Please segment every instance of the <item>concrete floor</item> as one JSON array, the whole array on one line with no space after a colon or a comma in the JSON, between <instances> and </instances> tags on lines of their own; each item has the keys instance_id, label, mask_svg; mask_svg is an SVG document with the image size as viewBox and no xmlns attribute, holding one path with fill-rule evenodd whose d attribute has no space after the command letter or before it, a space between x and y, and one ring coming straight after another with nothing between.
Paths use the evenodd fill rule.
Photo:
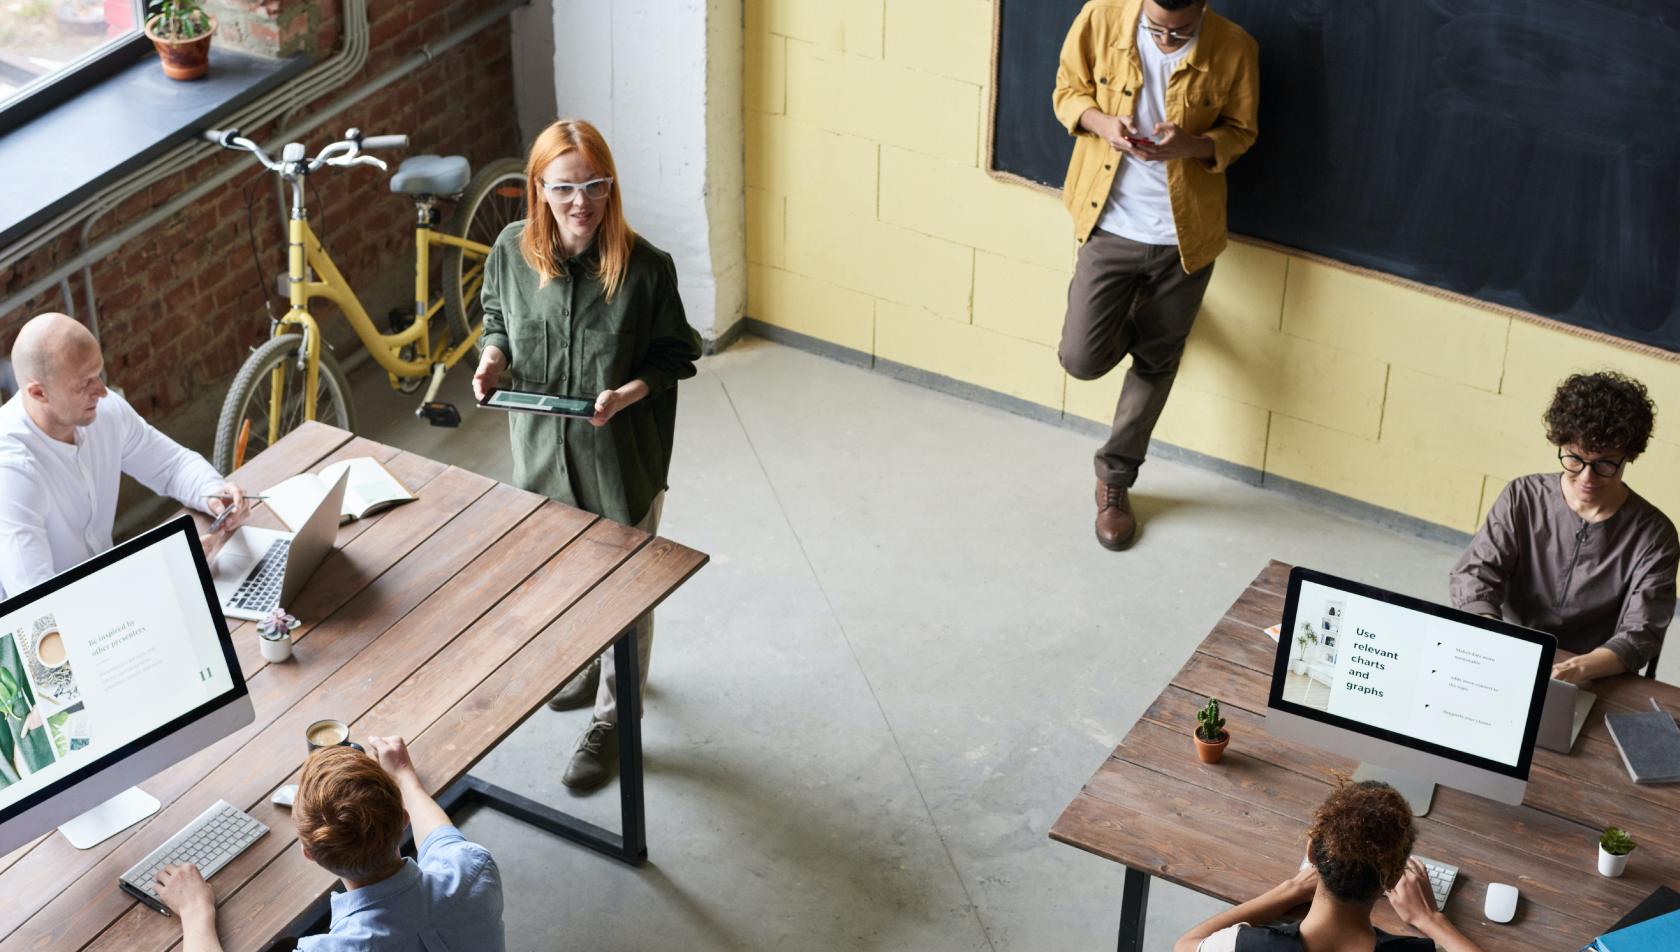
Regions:
<instances>
[{"instance_id":1,"label":"concrete floor","mask_svg":"<svg viewBox=\"0 0 1680 952\"><path fill-rule=\"evenodd\" d=\"M1133 498L1144 523L1134 550L1109 554L1092 539L1091 438L749 337L682 384L677 446L661 534L711 554L713 560L661 608L644 720L650 862L635 871L486 810L463 818L465 835L490 847L504 876L509 950L1100 950L1114 947L1122 877L1119 867L1046 838L1059 813L1268 557L1308 565L1440 601L1456 550L1385 530L1193 468L1157 461L1146 466ZM466 373L456 373L445 392L468 416L460 430L430 429L410 416L419 398L395 395L375 368L353 377L364 435L504 479L511 471L502 414L470 409ZM617 787L578 798L558 781L587 713L540 711L475 770L486 779L605 825L617 826ZM1148 948L1159 951L1222 903L1160 883L1151 894Z\"/></svg>"}]
</instances>

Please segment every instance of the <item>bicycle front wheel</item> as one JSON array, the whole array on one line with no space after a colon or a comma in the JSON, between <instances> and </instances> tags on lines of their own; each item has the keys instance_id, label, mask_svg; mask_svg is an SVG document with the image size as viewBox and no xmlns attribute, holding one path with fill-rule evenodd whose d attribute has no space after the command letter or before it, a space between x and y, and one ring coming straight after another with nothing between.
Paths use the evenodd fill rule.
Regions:
<instances>
[{"instance_id":1,"label":"bicycle front wheel","mask_svg":"<svg viewBox=\"0 0 1680 952\"><path fill-rule=\"evenodd\" d=\"M241 367L224 402L217 428L213 464L221 474L231 473L238 435L244 421L251 421L245 460L249 461L269 446L270 414L274 396L274 370L281 370L279 437L304 424L304 373L298 357L303 344L302 334L290 334L271 339L258 347ZM323 346L317 378L315 420L353 432L357 429L355 415L348 382L333 354Z\"/></svg>"},{"instance_id":2,"label":"bicycle front wheel","mask_svg":"<svg viewBox=\"0 0 1680 952\"><path fill-rule=\"evenodd\" d=\"M478 172L467 186L455 208L448 230L449 235L492 246L504 227L527 216L527 183L522 159L504 158L492 162ZM453 342L460 343L481 326L483 317L479 296L485 259L481 255L448 245L444 251L442 283L447 324ZM482 344L475 344L473 355L475 359L482 353Z\"/></svg>"}]
</instances>

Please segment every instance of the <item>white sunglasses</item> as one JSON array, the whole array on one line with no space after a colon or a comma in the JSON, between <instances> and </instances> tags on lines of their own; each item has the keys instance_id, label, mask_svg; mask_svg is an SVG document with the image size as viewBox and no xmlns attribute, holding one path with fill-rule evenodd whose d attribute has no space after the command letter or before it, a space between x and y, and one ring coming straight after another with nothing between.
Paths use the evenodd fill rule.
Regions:
<instances>
[{"instance_id":1,"label":"white sunglasses","mask_svg":"<svg viewBox=\"0 0 1680 952\"><path fill-rule=\"evenodd\" d=\"M580 183L555 182L557 183L539 182L540 186L544 191L549 199L563 204L571 201L579 191L589 200L598 200L604 198L609 194L614 180L609 176Z\"/></svg>"}]
</instances>

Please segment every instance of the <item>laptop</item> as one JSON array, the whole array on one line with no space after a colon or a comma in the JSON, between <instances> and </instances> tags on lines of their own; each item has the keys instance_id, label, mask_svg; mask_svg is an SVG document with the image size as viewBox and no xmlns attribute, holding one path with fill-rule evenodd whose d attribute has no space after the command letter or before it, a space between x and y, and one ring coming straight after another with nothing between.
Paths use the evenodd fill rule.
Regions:
<instances>
[{"instance_id":1,"label":"laptop","mask_svg":"<svg viewBox=\"0 0 1680 952\"><path fill-rule=\"evenodd\" d=\"M1565 754L1569 754L1586 721L1597 695L1581 690L1575 685L1553 679L1549 683L1536 741L1537 746Z\"/></svg>"},{"instance_id":2,"label":"laptop","mask_svg":"<svg viewBox=\"0 0 1680 952\"><path fill-rule=\"evenodd\" d=\"M226 617L257 621L263 619L273 608L288 606L332 549L341 519L341 509L349 475L348 468L322 499L297 533L243 526L223 545L212 568L212 578L220 606Z\"/></svg>"}]
</instances>

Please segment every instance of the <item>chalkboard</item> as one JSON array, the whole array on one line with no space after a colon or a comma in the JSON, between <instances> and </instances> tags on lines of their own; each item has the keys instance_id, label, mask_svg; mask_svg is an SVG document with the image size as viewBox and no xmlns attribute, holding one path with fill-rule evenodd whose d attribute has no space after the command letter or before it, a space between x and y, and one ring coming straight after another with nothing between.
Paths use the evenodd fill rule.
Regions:
<instances>
[{"instance_id":1,"label":"chalkboard","mask_svg":"<svg viewBox=\"0 0 1680 952\"><path fill-rule=\"evenodd\" d=\"M1218 0L1214 8L1255 36L1261 51L1259 141L1229 172L1229 230L1670 351L1680 351L1680 4L1673 0ZM994 0L999 4L991 168L1059 189L1073 145L1050 108L1060 46L1082 3L1077 0Z\"/></svg>"}]
</instances>

